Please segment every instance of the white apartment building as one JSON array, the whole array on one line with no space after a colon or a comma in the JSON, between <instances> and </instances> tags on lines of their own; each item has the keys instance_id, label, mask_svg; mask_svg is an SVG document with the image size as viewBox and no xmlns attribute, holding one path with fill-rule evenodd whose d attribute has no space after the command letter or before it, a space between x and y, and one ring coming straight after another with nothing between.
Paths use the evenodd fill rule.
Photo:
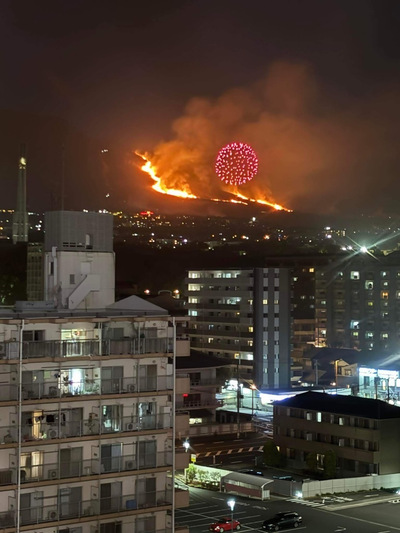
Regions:
<instances>
[{"instance_id":1,"label":"white apartment building","mask_svg":"<svg viewBox=\"0 0 400 533\"><path fill-rule=\"evenodd\" d=\"M135 296L113 304L114 259L112 249L112 232L107 231L105 240L101 245L95 224L109 223L102 214L63 213L51 219L52 229L49 234L64 249L61 254L55 244L47 254L45 264L54 263L46 272L47 280L57 272L57 284L53 278L46 286L56 288L48 302L17 302L13 309L0 309L0 528L10 533L28 531L39 533L172 533L178 530L174 522L174 508L188 505L188 492L175 488L175 471L188 465L189 454L175 446L175 436L188 436L189 418L186 412L175 417L175 390L181 394L190 390L187 378L176 379L176 357L189 355L189 341L181 331L186 325L186 319L173 318L163 309ZM81 250L80 232L88 236L87 249ZM64 229L73 226L75 233L68 239Z\"/></svg>"},{"instance_id":2,"label":"white apartment building","mask_svg":"<svg viewBox=\"0 0 400 533\"><path fill-rule=\"evenodd\" d=\"M110 311L94 314L51 312L2 312L0 316L0 368L2 385L0 391L0 526L9 531L19 531L93 533L172 532L172 515L174 499L174 482L173 469L187 465L187 454L180 454L177 465L174 456L173 378L174 374L174 352L180 340L176 336L176 324L160 310L147 313ZM178 351L182 353L188 348L179 346Z\"/></svg>"},{"instance_id":3,"label":"white apartment building","mask_svg":"<svg viewBox=\"0 0 400 533\"><path fill-rule=\"evenodd\" d=\"M258 387L270 389L290 387L291 293L291 281L290 270L285 268L231 268L225 269L190 270L186 279L186 289L188 313L190 318L190 329L191 349L208 354L231 359L252 367L252 378Z\"/></svg>"}]
</instances>

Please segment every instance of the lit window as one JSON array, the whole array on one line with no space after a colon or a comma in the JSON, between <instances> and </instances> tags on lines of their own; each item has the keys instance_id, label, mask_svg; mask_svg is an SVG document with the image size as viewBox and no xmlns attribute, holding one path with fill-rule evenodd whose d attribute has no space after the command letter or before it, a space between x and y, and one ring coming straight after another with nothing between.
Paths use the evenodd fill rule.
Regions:
<instances>
[{"instance_id":1,"label":"lit window","mask_svg":"<svg viewBox=\"0 0 400 533\"><path fill-rule=\"evenodd\" d=\"M322 414L321 412L317 412L316 416L316 420L317 422L321 422L322 420Z\"/></svg>"},{"instance_id":2,"label":"lit window","mask_svg":"<svg viewBox=\"0 0 400 533\"><path fill-rule=\"evenodd\" d=\"M314 273L315 269L312 267L309 268L309 273Z\"/></svg>"},{"instance_id":3,"label":"lit window","mask_svg":"<svg viewBox=\"0 0 400 533\"><path fill-rule=\"evenodd\" d=\"M267 305L268 304L268 300L267 299L263 299L263 305Z\"/></svg>"},{"instance_id":4,"label":"lit window","mask_svg":"<svg viewBox=\"0 0 400 533\"><path fill-rule=\"evenodd\" d=\"M380 273L382 278L384 278L388 277L388 274L390 274L386 271L381 271Z\"/></svg>"},{"instance_id":5,"label":"lit window","mask_svg":"<svg viewBox=\"0 0 400 533\"><path fill-rule=\"evenodd\" d=\"M366 339L372 339L374 335L375 334L371 331L366 331L365 336Z\"/></svg>"},{"instance_id":6,"label":"lit window","mask_svg":"<svg viewBox=\"0 0 400 533\"><path fill-rule=\"evenodd\" d=\"M370 290L374 289L373 288L373 281L367 280L365 283L365 289Z\"/></svg>"},{"instance_id":7,"label":"lit window","mask_svg":"<svg viewBox=\"0 0 400 533\"><path fill-rule=\"evenodd\" d=\"M353 280L358 280L360 279L360 275L359 271L351 271L350 275L350 279Z\"/></svg>"},{"instance_id":8,"label":"lit window","mask_svg":"<svg viewBox=\"0 0 400 533\"><path fill-rule=\"evenodd\" d=\"M251 334L253 331L253 326L249 326L248 330Z\"/></svg>"},{"instance_id":9,"label":"lit window","mask_svg":"<svg viewBox=\"0 0 400 533\"><path fill-rule=\"evenodd\" d=\"M374 306L374 302L370 300L368 300L367 303L367 307L372 307Z\"/></svg>"},{"instance_id":10,"label":"lit window","mask_svg":"<svg viewBox=\"0 0 400 533\"><path fill-rule=\"evenodd\" d=\"M387 291L381 291L381 299L387 300L389 297L389 292Z\"/></svg>"}]
</instances>

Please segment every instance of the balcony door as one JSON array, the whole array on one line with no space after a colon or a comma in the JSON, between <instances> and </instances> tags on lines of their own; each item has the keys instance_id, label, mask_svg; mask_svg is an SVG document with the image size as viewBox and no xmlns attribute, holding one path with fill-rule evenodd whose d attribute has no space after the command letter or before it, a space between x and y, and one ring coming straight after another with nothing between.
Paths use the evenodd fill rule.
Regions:
<instances>
[{"instance_id":1,"label":"balcony door","mask_svg":"<svg viewBox=\"0 0 400 533\"><path fill-rule=\"evenodd\" d=\"M146 440L138 443L138 449L137 453L139 462L139 468L143 468L156 467L157 465L157 457L156 453L157 445L155 440Z\"/></svg>"},{"instance_id":2,"label":"balcony door","mask_svg":"<svg viewBox=\"0 0 400 533\"><path fill-rule=\"evenodd\" d=\"M122 467L122 443L117 443L115 444L107 444L101 445L101 473L113 472L117 472L121 471Z\"/></svg>"},{"instance_id":3,"label":"balcony door","mask_svg":"<svg viewBox=\"0 0 400 533\"><path fill-rule=\"evenodd\" d=\"M116 432L121 430L122 410L123 405L112 405L102 405L102 432L109 433Z\"/></svg>"},{"instance_id":4,"label":"balcony door","mask_svg":"<svg viewBox=\"0 0 400 533\"><path fill-rule=\"evenodd\" d=\"M139 508L155 506L156 504L156 478L145 478L143 479L138 479L136 482L136 492L138 503Z\"/></svg>"},{"instance_id":5,"label":"balcony door","mask_svg":"<svg viewBox=\"0 0 400 533\"><path fill-rule=\"evenodd\" d=\"M101 484L100 489L100 507L101 513L116 512L121 511L122 493L122 482L113 482L111 483L107 483Z\"/></svg>"},{"instance_id":6,"label":"balcony door","mask_svg":"<svg viewBox=\"0 0 400 533\"><path fill-rule=\"evenodd\" d=\"M123 387L123 367L101 367L101 384L102 394L117 394L121 392Z\"/></svg>"},{"instance_id":7,"label":"balcony door","mask_svg":"<svg viewBox=\"0 0 400 533\"><path fill-rule=\"evenodd\" d=\"M152 517L138 517L136 521L136 527L135 529L136 533L154 533L156 530L156 519L153 515Z\"/></svg>"},{"instance_id":8,"label":"balcony door","mask_svg":"<svg viewBox=\"0 0 400 533\"><path fill-rule=\"evenodd\" d=\"M139 365L139 391L153 391L157 390L157 364L149 364L147 365Z\"/></svg>"},{"instance_id":9,"label":"balcony door","mask_svg":"<svg viewBox=\"0 0 400 533\"><path fill-rule=\"evenodd\" d=\"M68 448L60 450L60 478L74 477L82 476L82 455L83 447L77 447L75 448Z\"/></svg>"},{"instance_id":10,"label":"balcony door","mask_svg":"<svg viewBox=\"0 0 400 533\"><path fill-rule=\"evenodd\" d=\"M22 525L30 524L39 522L43 519L43 491L35 491L32 492L21 494L20 501L20 517ZM49 517L44 517L46 519Z\"/></svg>"},{"instance_id":11,"label":"balcony door","mask_svg":"<svg viewBox=\"0 0 400 533\"><path fill-rule=\"evenodd\" d=\"M59 510L60 518L66 519L67 518L73 518L81 516L82 489L82 487L71 487L69 488L65 488L59 489Z\"/></svg>"}]
</instances>

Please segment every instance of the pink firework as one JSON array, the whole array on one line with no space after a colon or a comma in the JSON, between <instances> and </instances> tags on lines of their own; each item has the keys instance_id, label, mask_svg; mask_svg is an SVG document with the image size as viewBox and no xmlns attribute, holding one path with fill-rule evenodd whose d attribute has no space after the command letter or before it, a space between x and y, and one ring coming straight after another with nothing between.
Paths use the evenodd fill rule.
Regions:
<instances>
[{"instance_id":1,"label":"pink firework","mask_svg":"<svg viewBox=\"0 0 400 533\"><path fill-rule=\"evenodd\" d=\"M258 168L258 160L256 154L252 148L247 144L239 142L234 142L225 146L220 150L216 159L215 168L216 173L221 180L227 184L232 185L242 185L253 178L257 174Z\"/></svg>"}]
</instances>

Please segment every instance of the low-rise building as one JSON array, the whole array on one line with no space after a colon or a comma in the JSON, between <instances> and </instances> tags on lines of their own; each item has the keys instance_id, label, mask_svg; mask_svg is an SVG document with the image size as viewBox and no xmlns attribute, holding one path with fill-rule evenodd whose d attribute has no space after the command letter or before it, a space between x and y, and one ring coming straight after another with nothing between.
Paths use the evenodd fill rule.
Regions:
<instances>
[{"instance_id":1,"label":"low-rise building","mask_svg":"<svg viewBox=\"0 0 400 533\"><path fill-rule=\"evenodd\" d=\"M290 466L307 470L307 461L309 454L316 454L317 465L323 469L324 457L328 450L333 451L337 460L337 475L389 474L400 471L400 450L398 444L400 437L400 408L379 400L314 392L308 392L274 403L274 441L286 458Z\"/></svg>"}]
</instances>

